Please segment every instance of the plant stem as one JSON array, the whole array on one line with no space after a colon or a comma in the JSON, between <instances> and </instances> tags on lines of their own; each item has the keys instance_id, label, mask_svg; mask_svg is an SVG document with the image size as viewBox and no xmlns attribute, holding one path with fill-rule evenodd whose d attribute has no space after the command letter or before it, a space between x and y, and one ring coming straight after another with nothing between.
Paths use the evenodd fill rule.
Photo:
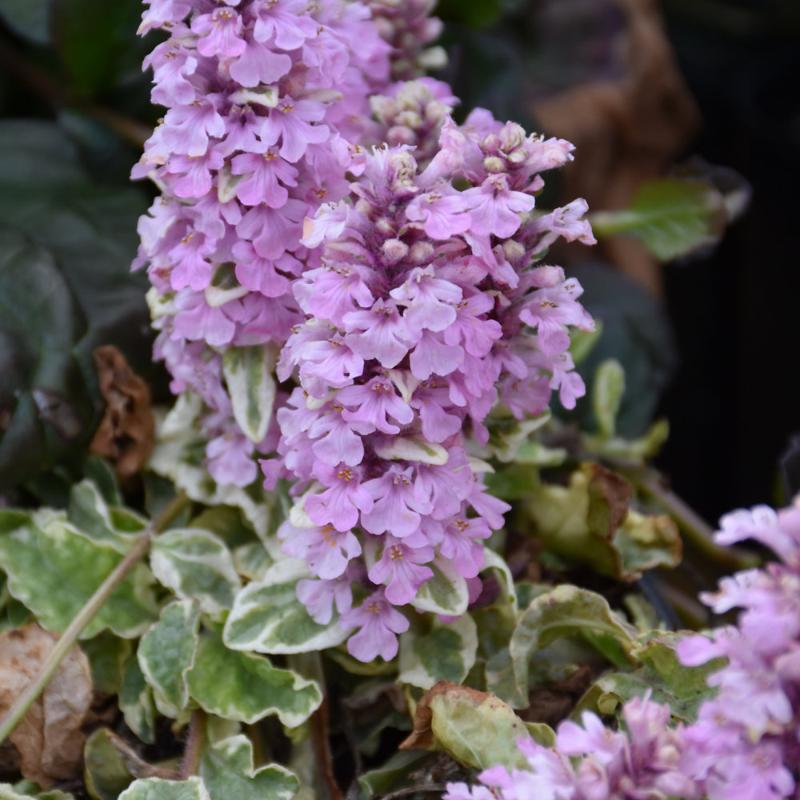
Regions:
<instances>
[{"instance_id":1,"label":"plant stem","mask_svg":"<svg viewBox=\"0 0 800 800\"><path fill-rule=\"evenodd\" d=\"M183 509L190 500L182 493L173 499L160 515L152 522L138 538L129 551L88 600L55 644L37 677L18 697L0 723L0 744L10 735L52 679L65 657L114 591L148 552L153 536L165 529Z\"/></svg>"},{"instance_id":2,"label":"plant stem","mask_svg":"<svg viewBox=\"0 0 800 800\"><path fill-rule=\"evenodd\" d=\"M666 487L660 475L652 470L625 470L624 474L637 488L657 502L669 515L673 517L683 532L687 540L704 555L708 556L723 566L736 570L756 567L760 561L757 557L740 548L719 546L714 541L712 528L681 498Z\"/></svg>"},{"instance_id":3,"label":"plant stem","mask_svg":"<svg viewBox=\"0 0 800 800\"><path fill-rule=\"evenodd\" d=\"M441 793L446 790L446 786L442 784L428 784L422 785L407 787L382 796L381 800L396 800L416 794Z\"/></svg>"},{"instance_id":4,"label":"plant stem","mask_svg":"<svg viewBox=\"0 0 800 800\"><path fill-rule=\"evenodd\" d=\"M189 726L189 730L180 771L181 780L185 780L198 773L203 749L205 742L205 725L206 715L202 709L197 709L192 712Z\"/></svg>"}]
</instances>

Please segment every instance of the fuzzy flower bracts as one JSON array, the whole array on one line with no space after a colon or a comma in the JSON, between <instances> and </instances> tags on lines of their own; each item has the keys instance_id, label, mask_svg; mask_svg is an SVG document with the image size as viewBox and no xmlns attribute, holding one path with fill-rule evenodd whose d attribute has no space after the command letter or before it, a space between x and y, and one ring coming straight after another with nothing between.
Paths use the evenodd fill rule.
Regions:
<instances>
[{"instance_id":1,"label":"fuzzy flower bracts","mask_svg":"<svg viewBox=\"0 0 800 800\"><path fill-rule=\"evenodd\" d=\"M336 606L343 625L357 631L348 644L351 654L364 661L396 655L398 634L409 626L397 605L446 614L461 614L479 590L485 540L502 525L506 505L488 495L468 451L470 438L487 442L486 416L499 401L519 417L542 413L555 390L568 408L585 389L569 358L570 328L592 329L593 322L578 300L582 288L555 266L531 266L557 237L594 242L581 202L539 218L533 214L543 172L568 161L572 148L566 142L529 137L515 124L500 125L485 112L476 112L462 129L446 120L435 157L422 169L408 147L380 148L365 156L352 187L353 201L324 206L306 225L305 246L323 246L320 267L306 271L294 284L294 296L306 318L288 340L277 367L280 380L295 377L299 384L278 416L281 431L280 460L264 464L273 481L282 471L300 495L291 519L280 531L286 553L305 559L314 577L300 583L299 594L317 621L329 622ZM456 600L445 608L437 600L443 593Z\"/></svg>"},{"instance_id":2,"label":"fuzzy flower bracts","mask_svg":"<svg viewBox=\"0 0 800 800\"><path fill-rule=\"evenodd\" d=\"M202 423L208 441L207 464L218 483L246 486L258 477L254 453L274 448L263 429L246 435L237 423L223 368L223 354L238 347L272 346L276 353L303 316L291 292L291 283L302 271L310 255L301 242L303 220L325 202L339 199L349 192L345 176L355 153L349 142L359 142L367 133L370 95L388 87L390 46L381 38L366 4L341 0L147 0L141 30L162 29L169 35L144 62L154 72L153 102L168 108L133 175L152 177L163 191L139 227L141 242L138 266L147 266L153 288L150 297L159 334L155 351L171 372L174 393L191 392L202 398L206 411Z\"/></svg>"}]
</instances>

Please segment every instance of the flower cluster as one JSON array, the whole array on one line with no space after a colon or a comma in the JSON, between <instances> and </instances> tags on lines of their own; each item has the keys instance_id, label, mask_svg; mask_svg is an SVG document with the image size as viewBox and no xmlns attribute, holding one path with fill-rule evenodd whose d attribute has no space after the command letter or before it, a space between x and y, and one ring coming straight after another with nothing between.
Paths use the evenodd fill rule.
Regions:
<instances>
[{"instance_id":1,"label":"flower cluster","mask_svg":"<svg viewBox=\"0 0 800 800\"><path fill-rule=\"evenodd\" d=\"M440 35L443 27L440 19L431 16L437 0L367 0L381 35L392 47L392 76L397 80L410 80L431 69L436 69L445 66L447 60L445 51L439 47L429 47Z\"/></svg>"},{"instance_id":2,"label":"flower cluster","mask_svg":"<svg viewBox=\"0 0 800 800\"><path fill-rule=\"evenodd\" d=\"M133 177L152 177L163 191L141 223L139 266L148 265L157 336L156 355L169 366L174 393L190 391L200 396L208 410L203 421L209 470L217 482L245 486L257 479L254 451L274 448L274 442L251 442L235 423L220 356L227 348L271 344L279 350L302 315L291 292L292 281L303 271L310 254L300 243L303 221L324 202L339 199L349 191L345 176L356 151L349 143L380 135L370 130L368 97L388 87L390 46L379 36L367 3L338 0L148 0L140 32L160 28L169 34L145 61L154 73L153 101L169 109L148 143Z\"/></svg>"},{"instance_id":3,"label":"flower cluster","mask_svg":"<svg viewBox=\"0 0 800 800\"><path fill-rule=\"evenodd\" d=\"M614 798L678 798L686 800L774 800L796 796L800 759L800 502L779 512L763 506L726 515L716 541L726 545L752 538L773 550L782 561L722 579L718 592L701 597L718 614L742 608L737 625L719 628L708 634L688 636L677 645L678 656L686 667L699 666L720 658L721 667L709 677L709 685L717 689L715 696L701 704L696 723L669 730L669 708L641 699L626 704L623 716L629 735L605 727L595 716L585 713L583 730L568 721L560 726L555 751L528 743L519 744L529 761L531 771L491 768L480 775L481 786L450 785L446 800L508 800L531 796L545 800L602 800ZM577 765L569 758L582 757Z\"/></svg>"},{"instance_id":4,"label":"flower cluster","mask_svg":"<svg viewBox=\"0 0 800 800\"><path fill-rule=\"evenodd\" d=\"M359 630L348 642L351 654L364 661L395 656L398 634L409 624L393 607L410 604L433 611L431 597L418 598L421 590L434 576L458 587L465 611L469 586L474 597L483 563L483 541L502 525L505 504L489 496L468 454L469 436L487 442L486 416L499 401L519 417L541 414L555 390L569 408L585 389L569 355L570 328L591 329L594 323L579 301L581 287L558 267L533 265L557 236L593 243L582 200L548 215L531 215L543 181L539 172L561 166L571 158L571 144L528 135L517 125L499 123L480 110L461 128L445 120L436 156L423 169L407 146L377 148L364 156L351 192L355 201L325 205L306 226L305 246L322 246L320 265L294 281L294 295L306 318L288 340L277 366L280 380L295 377L299 384L277 416L282 433L277 458L263 464L270 481L285 475L299 497L293 517L280 531L287 554L305 559L316 578L299 583L300 596L319 623L329 622L336 604L344 627ZM362 586L369 596L353 608L352 583Z\"/></svg>"},{"instance_id":5,"label":"flower cluster","mask_svg":"<svg viewBox=\"0 0 800 800\"><path fill-rule=\"evenodd\" d=\"M507 769L501 766L490 767L479 775L480 786L470 787L462 783L448 784L444 800L556 800L635 800L677 798L684 800L699 800L702 796L696 782L685 775L681 763L685 755L679 732L669 728L670 709L645 697L628 701L623 710L625 730L614 731L606 727L598 717L589 712L583 712L582 726L570 721L563 722L558 731L556 749L550 749L525 738L518 743L519 749L528 762L529 769Z\"/></svg>"},{"instance_id":6,"label":"flower cluster","mask_svg":"<svg viewBox=\"0 0 800 800\"><path fill-rule=\"evenodd\" d=\"M701 596L718 614L740 607L739 624L682 640L677 650L685 665L704 664L715 658L727 658L726 665L712 676L709 683L719 688L716 697L703 705L698 721L686 731L692 772L702 778L709 800L767 800L793 796L800 758L800 504L780 511L763 506L732 513L724 517L716 540L724 545L752 538L773 550L782 560L763 569L744 571L721 581L718 592Z\"/></svg>"}]
</instances>

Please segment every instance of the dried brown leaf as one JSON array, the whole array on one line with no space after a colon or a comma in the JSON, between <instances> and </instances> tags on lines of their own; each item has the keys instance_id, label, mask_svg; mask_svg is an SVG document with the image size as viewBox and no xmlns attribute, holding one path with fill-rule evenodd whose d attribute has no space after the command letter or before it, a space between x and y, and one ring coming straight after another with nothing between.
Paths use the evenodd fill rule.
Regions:
<instances>
[{"instance_id":1,"label":"dried brown leaf","mask_svg":"<svg viewBox=\"0 0 800 800\"><path fill-rule=\"evenodd\" d=\"M16 765L26 778L46 788L56 781L73 779L80 771L84 738L81 727L92 700L91 666L82 651L76 647L69 652L42 695L35 701L24 718L9 737L16 753ZM33 624L0 634L0 715L5 714L19 695L37 677L58 637Z\"/></svg>"},{"instance_id":2,"label":"dried brown leaf","mask_svg":"<svg viewBox=\"0 0 800 800\"><path fill-rule=\"evenodd\" d=\"M91 444L91 452L108 459L112 462L120 478L125 479L137 473L147 461L153 449L155 430L155 424L149 387L130 367L124 355L115 347L110 345L97 348L93 353L102 395L106 402L105 413Z\"/></svg>"}]
</instances>

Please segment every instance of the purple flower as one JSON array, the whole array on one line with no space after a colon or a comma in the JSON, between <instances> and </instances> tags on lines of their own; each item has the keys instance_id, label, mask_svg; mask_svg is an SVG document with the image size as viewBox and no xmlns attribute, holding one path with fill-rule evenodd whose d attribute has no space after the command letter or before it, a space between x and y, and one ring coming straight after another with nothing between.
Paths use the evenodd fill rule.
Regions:
<instances>
[{"instance_id":1,"label":"purple flower","mask_svg":"<svg viewBox=\"0 0 800 800\"><path fill-rule=\"evenodd\" d=\"M325 116L325 110L323 104L308 100L296 101L289 97L285 97L269 113L261 129L261 139L270 146L281 140L280 155L289 162L297 162L303 157L309 145L322 143L328 140L331 130L325 125L311 124L321 122Z\"/></svg>"},{"instance_id":2,"label":"purple flower","mask_svg":"<svg viewBox=\"0 0 800 800\"><path fill-rule=\"evenodd\" d=\"M410 329L442 331L449 327L456 319L455 306L462 300L462 290L454 284L436 277L432 267L414 269L404 284L390 292L391 297L400 304L407 307L404 317L406 324Z\"/></svg>"},{"instance_id":3,"label":"purple flower","mask_svg":"<svg viewBox=\"0 0 800 800\"><path fill-rule=\"evenodd\" d=\"M422 515L431 512L431 504L414 478L412 469L392 465L382 476L365 482L363 487L373 498L374 504L371 510L362 514L361 523L367 532L378 535L388 531L397 538L404 538L414 533L419 527Z\"/></svg>"},{"instance_id":4,"label":"purple flower","mask_svg":"<svg viewBox=\"0 0 800 800\"><path fill-rule=\"evenodd\" d=\"M231 169L232 175L243 176L236 186L236 195L243 204L250 207L265 203L273 209L283 208L288 199L288 187L297 186L298 169L279 157L272 148L262 154L244 153L233 158Z\"/></svg>"},{"instance_id":5,"label":"purple flower","mask_svg":"<svg viewBox=\"0 0 800 800\"><path fill-rule=\"evenodd\" d=\"M337 393L337 401L347 408L342 415L345 420L353 424L364 434L378 431L388 434L398 434L401 428L389 421L390 417L401 425L407 425L413 421L414 414L410 406L399 397L393 384L387 378L375 377L365 384L346 387Z\"/></svg>"},{"instance_id":6,"label":"purple flower","mask_svg":"<svg viewBox=\"0 0 800 800\"><path fill-rule=\"evenodd\" d=\"M332 580L325 580L303 579L298 582L297 595L308 611L313 620L321 625L328 625L333 618L334 606L340 615L346 614L352 608L352 581L355 576L346 572L341 576Z\"/></svg>"},{"instance_id":7,"label":"purple flower","mask_svg":"<svg viewBox=\"0 0 800 800\"><path fill-rule=\"evenodd\" d=\"M388 535L384 540L382 555L369 571L368 576L373 583L385 586L385 598L395 605L402 605L414 599L420 586L435 574L430 568L421 565L431 562L434 557L434 550L431 546L411 547L402 541Z\"/></svg>"},{"instance_id":8,"label":"purple flower","mask_svg":"<svg viewBox=\"0 0 800 800\"><path fill-rule=\"evenodd\" d=\"M203 14L194 18L191 28L194 33L201 37L197 41L196 46L199 53L206 57L218 57L226 59L235 58L241 55L246 47L246 42L241 36L243 26L241 18L238 13L231 8L221 7L208 14Z\"/></svg>"},{"instance_id":9,"label":"purple flower","mask_svg":"<svg viewBox=\"0 0 800 800\"><path fill-rule=\"evenodd\" d=\"M347 312L342 318L349 331L346 340L352 349L366 360L375 359L385 368L390 369L396 366L407 354L417 337L410 331L405 319L401 317L394 302L380 299L373 304L372 309Z\"/></svg>"},{"instance_id":10,"label":"purple flower","mask_svg":"<svg viewBox=\"0 0 800 800\"><path fill-rule=\"evenodd\" d=\"M343 575L352 560L361 554L362 550L358 540L351 531L339 531L331 525L308 529L296 528L286 521L279 530L277 535L283 542L283 550L287 555L306 560L313 574L324 580L333 580Z\"/></svg>"},{"instance_id":11,"label":"purple flower","mask_svg":"<svg viewBox=\"0 0 800 800\"><path fill-rule=\"evenodd\" d=\"M347 648L349 653L363 662L370 662L379 656L387 661L392 660L398 652L397 635L409 629L409 621L387 601L383 590L379 590L365 599L360 606L352 609L341 617L341 624L346 628L359 628L358 632L348 640Z\"/></svg>"},{"instance_id":12,"label":"purple flower","mask_svg":"<svg viewBox=\"0 0 800 800\"><path fill-rule=\"evenodd\" d=\"M368 514L373 508L373 498L366 486L361 484L359 471L344 464L335 467L319 464L315 470L315 475L326 488L323 492L306 497L305 507L309 516L316 525L332 524L338 531L348 532L357 525L359 520L359 511Z\"/></svg>"},{"instance_id":13,"label":"purple flower","mask_svg":"<svg viewBox=\"0 0 800 800\"><path fill-rule=\"evenodd\" d=\"M535 205L534 197L523 192L511 191L506 175L499 174L487 177L481 186L467 190L463 195L472 213L472 224L470 230L477 236L495 235L500 238L507 238L512 236L519 230L521 223L520 215L531 211Z\"/></svg>"}]
</instances>

